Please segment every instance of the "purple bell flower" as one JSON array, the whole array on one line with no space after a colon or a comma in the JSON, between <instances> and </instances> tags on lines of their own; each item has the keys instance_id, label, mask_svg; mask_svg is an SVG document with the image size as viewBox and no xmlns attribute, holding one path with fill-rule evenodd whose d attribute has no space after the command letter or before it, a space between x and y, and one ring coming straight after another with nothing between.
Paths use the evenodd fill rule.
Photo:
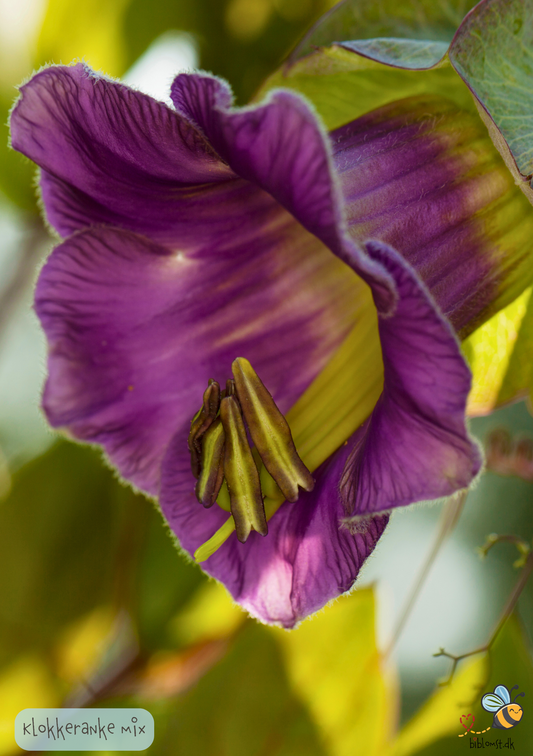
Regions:
<instances>
[{"instance_id":1,"label":"purple bell flower","mask_svg":"<svg viewBox=\"0 0 533 756\"><path fill-rule=\"evenodd\" d=\"M160 501L161 511L184 549L197 556L204 570L224 583L236 601L262 621L290 627L351 587L382 533L393 508L452 494L469 486L481 468L481 454L465 427L465 408L471 377L456 338L485 320L496 297L492 258L473 245L471 216L507 190L495 151L487 163L480 150L456 150L463 122L446 129L446 105L416 98L364 117L328 135L307 102L295 93L277 89L264 104L234 110L229 87L218 79L201 74L179 75L171 86L174 110L80 65L44 69L23 86L11 120L12 146L41 166L40 183L46 218L64 240L50 255L37 282L35 306L49 343L48 375L42 404L50 423L80 440L101 445L121 476ZM241 544L222 505L205 508L197 500L186 438L210 378L224 384L237 358L247 358L289 422L298 454L314 477L314 490L301 491L296 502L285 501L257 458L269 528L265 538L255 531ZM471 193L461 177L479 177L489 163L482 191Z\"/></svg>"}]
</instances>

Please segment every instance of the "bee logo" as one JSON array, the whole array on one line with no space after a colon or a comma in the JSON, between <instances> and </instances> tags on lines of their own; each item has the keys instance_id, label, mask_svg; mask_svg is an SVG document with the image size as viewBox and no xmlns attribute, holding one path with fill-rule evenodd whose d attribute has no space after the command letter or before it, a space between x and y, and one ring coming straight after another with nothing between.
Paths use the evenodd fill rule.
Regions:
<instances>
[{"instance_id":1,"label":"bee logo","mask_svg":"<svg viewBox=\"0 0 533 756\"><path fill-rule=\"evenodd\" d=\"M510 691L505 685L497 685L493 693L485 694L482 698L481 703L483 708L488 712L494 712L493 727L501 729L509 729L517 725L523 715L522 707L515 702L517 698L526 694L519 692L511 702L511 692L519 687L517 685L513 686Z\"/></svg>"}]
</instances>

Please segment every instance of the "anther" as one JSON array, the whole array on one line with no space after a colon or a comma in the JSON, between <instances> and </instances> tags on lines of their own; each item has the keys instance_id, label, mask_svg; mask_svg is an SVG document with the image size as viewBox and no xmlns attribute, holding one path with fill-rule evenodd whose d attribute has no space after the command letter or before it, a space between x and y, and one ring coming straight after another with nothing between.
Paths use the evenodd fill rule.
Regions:
<instances>
[{"instance_id":1,"label":"anther","mask_svg":"<svg viewBox=\"0 0 533 756\"><path fill-rule=\"evenodd\" d=\"M238 540L245 543L252 529L266 537L268 531L263 502L258 471L250 449L240 407L236 397L230 394L221 399L220 415L225 435L224 474L230 497L231 512L234 520Z\"/></svg>"},{"instance_id":2,"label":"anther","mask_svg":"<svg viewBox=\"0 0 533 756\"><path fill-rule=\"evenodd\" d=\"M225 432L219 417L209 427L203 437L201 445L201 468L195 491L197 499L204 507L209 508L215 503L224 479L224 464Z\"/></svg>"},{"instance_id":3,"label":"anther","mask_svg":"<svg viewBox=\"0 0 533 756\"><path fill-rule=\"evenodd\" d=\"M277 407L272 397L249 362L243 358L237 358L232 365L237 396L254 444L267 470L278 485L286 499L293 503L299 498L299 486L308 492L314 488L314 479L299 457L294 444L288 423Z\"/></svg>"},{"instance_id":4,"label":"anther","mask_svg":"<svg viewBox=\"0 0 533 756\"><path fill-rule=\"evenodd\" d=\"M191 457L191 467L193 475L198 478L201 474L202 439L207 430L214 421L217 415L220 404L220 389L219 384L215 381L210 380L207 388L203 396L203 405L191 422L191 428L188 439L188 446Z\"/></svg>"}]
</instances>

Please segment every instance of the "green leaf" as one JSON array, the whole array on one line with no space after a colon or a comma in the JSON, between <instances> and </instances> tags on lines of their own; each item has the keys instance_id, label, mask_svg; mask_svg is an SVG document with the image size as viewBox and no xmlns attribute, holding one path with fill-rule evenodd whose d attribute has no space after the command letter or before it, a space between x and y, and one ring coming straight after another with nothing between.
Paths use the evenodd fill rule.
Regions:
<instances>
[{"instance_id":1,"label":"green leaf","mask_svg":"<svg viewBox=\"0 0 533 756\"><path fill-rule=\"evenodd\" d=\"M532 288L528 287L517 299L494 316L463 342L463 351L473 373L472 388L468 398L467 414L471 416L484 415L501 406L528 394L533 384L533 366L531 360L533 341L533 300L531 296Z\"/></svg>"},{"instance_id":2,"label":"green leaf","mask_svg":"<svg viewBox=\"0 0 533 756\"><path fill-rule=\"evenodd\" d=\"M408 69L428 69L438 64L446 55L449 46L448 42L394 38L375 38L377 39L350 41L339 43L341 47L373 60L392 66Z\"/></svg>"},{"instance_id":3,"label":"green leaf","mask_svg":"<svg viewBox=\"0 0 533 756\"><path fill-rule=\"evenodd\" d=\"M204 580L189 602L176 614L171 623L171 631L174 645L189 646L200 644L217 639L229 637L248 617L244 609L234 602L230 595L223 585L213 580Z\"/></svg>"},{"instance_id":4,"label":"green leaf","mask_svg":"<svg viewBox=\"0 0 533 756\"><path fill-rule=\"evenodd\" d=\"M486 0L479 4L463 23L450 50L450 59L454 67L470 88L482 107L489 115L506 143L498 145L498 134L490 134L503 155L507 145L517 168L516 176L530 182L533 170L533 0Z\"/></svg>"},{"instance_id":5,"label":"green leaf","mask_svg":"<svg viewBox=\"0 0 533 756\"><path fill-rule=\"evenodd\" d=\"M159 511L149 504L149 511L145 512L144 536L137 562L134 566L132 601L132 608L143 648L170 648L176 645L171 623L177 611L187 604L197 589L206 584L207 580L198 567L176 549L175 540Z\"/></svg>"},{"instance_id":6,"label":"green leaf","mask_svg":"<svg viewBox=\"0 0 533 756\"><path fill-rule=\"evenodd\" d=\"M93 68L114 76L120 75L124 70L126 59L122 29L124 13L130 0L84 0L80 3L69 0L49 0L39 39L36 58L38 66L44 63L69 64L76 59L83 59Z\"/></svg>"},{"instance_id":7,"label":"green leaf","mask_svg":"<svg viewBox=\"0 0 533 756\"><path fill-rule=\"evenodd\" d=\"M488 675L488 665L485 655L466 661L464 668L456 675L451 684L438 688L424 704L419 711L402 729L387 756L409 756L418 752L423 748L446 736L453 736L453 745L457 748L459 744L464 747L469 746L456 738L462 731L459 724L461 716L471 712L470 702L479 699L479 692ZM480 721L476 717L476 724Z\"/></svg>"},{"instance_id":8,"label":"green leaf","mask_svg":"<svg viewBox=\"0 0 533 756\"><path fill-rule=\"evenodd\" d=\"M61 706L61 691L49 668L41 658L34 654L28 654L9 665L0 672L0 754L18 754L22 752L18 747L14 739L14 721L19 712L27 708L49 708Z\"/></svg>"},{"instance_id":9,"label":"green leaf","mask_svg":"<svg viewBox=\"0 0 533 756\"><path fill-rule=\"evenodd\" d=\"M298 753L307 756L326 756L309 713L290 686L278 645L267 629L248 621L235 640L228 654L195 685L186 695L163 706L156 718L157 737L153 747L154 755L171 753L175 756L188 756L192 754L207 754L259 756L293 756Z\"/></svg>"},{"instance_id":10,"label":"green leaf","mask_svg":"<svg viewBox=\"0 0 533 756\"><path fill-rule=\"evenodd\" d=\"M35 196L34 179L36 171L35 165L26 158L8 147L9 133L8 123L10 110L17 93L14 86L7 92L0 92L0 192L12 203L23 210L37 213Z\"/></svg>"},{"instance_id":11,"label":"green leaf","mask_svg":"<svg viewBox=\"0 0 533 756\"><path fill-rule=\"evenodd\" d=\"M271 630L284 650L286 668L293 687L310 710L331 756L353 756L356 752L370 756L382 753L393 732L397 702L395 688L376 647L375 630L375 602L372 588L366 588L342 598L323 612L289 633L275 629Z\"/></svg>"},{"instance_id":12,"label":"green leaf","mask_svg":"<svg viewBox=\"0 0 533 756\"><path fill-rule=\"evenodd\" d=\"M282 68L267 81L259 94L263 96L270 88L284 86L296 89L312 101L330 130L391 101L430 92L452 98L461 108L472 109L473 105L467 89L450 67L446 52L456 30L465 14L475 4L469 0L419 0L406 3L388 0L377 3L372 0L347 0L337 5L315 25Z\"/></svg>"},{"instance_id":13,"label":"green leaf","mask_svg":"<svg viewBox=\"0 0 533 756\"><path fill-rule=\"evenodd\" d=\"M438 67L427 70L418 71L395 68L362 56L338 46L331 46L317 51L292 65L285 65L269 78L254 99L259 100L270 90L277 87L287 87L298 91L311 101L329 129L333 129L387 103L407 97L428 93L439 94L453 100L461 109L472 110L474 106L469 91L445 59Z\"/></svg>"},{"instance_id":14,"label":"green leaf","mask_svg":"<svg viewBox=\"0 0 533 756\"><path fill-rule=\"evenodd\" d=\"M501 739L502 743L506 743L509 736L514 743L514 750L518 753L529 753L533 735L533 717L526 706L533 696L533 662L527 638L518 617L514 615L507 622L495 643L490 659L485 655L464 663L465 667L456 677L452 685L439 688L400 732L395 745L386 756L410 756L415 753L421 756L448 756L470 748L473 735L459 736L465 732L459 721L461 715L473 714L476 720L472 729L479 732L491 726L489 732L476 736L491 742ZM483 710L480 702L483 694L492 692L496 686L502 684L510 689L516 684L525 694L525 698L518 698L518 704L524 703L524 716L518 725L508 731L492 728L493 715Z\"/></svg>"},{"instance_id":15,"label":"green leaf","mask_svg":"<svg viewBox=\"0 0 533 756\"><path fill-rule=\"evenodd\" d=\"M514 343L514 347L508 361L508 366L498 392L496 406L507 404L519 397L527 393L532 399L533 383L533 299L530 288L525 292L524 303L527 301L526 309L519 326L517 337Z\"/></svg>"},{"instance_id":16,"label":"green leaf","mask_svg":"<svg viewBox=\"0 0 533 756\"><path fill-rule=\"evenodd\" d=\"M121 568L128 569L129 563L118 550L125 513L130 516L136 502L145 507L152 506L120 485L109 470L104 467L95 452L73 444L59 443L44 455L23 468L15 475L10 495L0 505L0 665L28 649L45 651L55 644L59 631L98 605L114 603Z\"/></svg>"},{"instance_id":17,"label":"green leaf","mask_svg":"<svg viewBox=\"0 0 533 756\"><path fill-rule=\"evenodd\" d=\"M405 2L394 0L382 0L378 3L373 0L345 0L336 6L320 20L306 37L290 59L294 60L307 54L317 47L357 40L368 40L378 38L389 38L430 42L441 42L445 45L427 49L424 59L424 68L428 60L433 59L433 66L444 54L465 14L476 4L471 0L412 0ZM419 68L416 55L413 59L411 46L404 47L406 58L402 63L398 56L401 46L395 52L396 62L391 65L401 64L409 68Z\"/></svg>"}]
</instances>

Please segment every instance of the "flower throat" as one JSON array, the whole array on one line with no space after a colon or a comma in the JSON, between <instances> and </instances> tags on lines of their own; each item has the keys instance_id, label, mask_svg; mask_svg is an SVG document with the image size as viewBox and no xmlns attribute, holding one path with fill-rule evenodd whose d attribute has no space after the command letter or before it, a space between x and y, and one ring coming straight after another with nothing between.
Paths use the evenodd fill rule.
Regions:
<instances>
[{"instance_id":1,"label":"flower throat","mask_svg":"<svg viewBox=\"0 0 533 756\"><path fill-rule=\"evenodd\" d=\"M188 441L193 475L197 478L195 491L198 501L206 508L217 502L221 508L231 510L238 540L245 543L252 529L264 536L268 533L259 469L263 466L278 486L285 500L295 502L299 496L299 488L311 492L315 481L297 453L288 423L277 407L272 397L249 362L243 358L237 358L232 365L233 379L227 381L226 388L221 392L219 384L211 379L204 394L202 407L192 420ZM249 444L246 426L253 443L253 449Z\"/></svg>"}]
</instances>

